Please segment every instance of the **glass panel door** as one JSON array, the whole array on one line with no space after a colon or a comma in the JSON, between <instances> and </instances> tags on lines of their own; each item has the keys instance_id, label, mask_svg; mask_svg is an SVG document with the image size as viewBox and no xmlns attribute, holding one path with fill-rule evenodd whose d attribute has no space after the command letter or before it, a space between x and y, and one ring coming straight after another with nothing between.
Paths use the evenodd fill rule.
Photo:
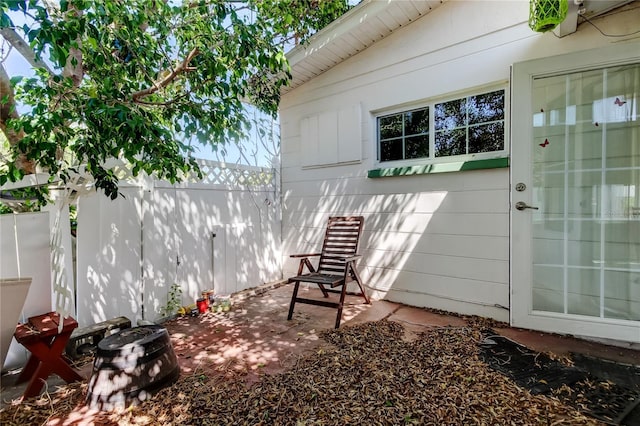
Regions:
<instances>
[{"instance_id":1,"label":"glass panel door","mask_svg":"<svg viewBox=\"0 0 640 426\"><path fill-rule=\"evenodd\" d=\"M640 118L638 109L640 98L640 64L628 65L533 79L532 106L533 110L532 177L532 205L539 209L532 211L531 223L532 255L532 278L531 293L533 310L561 314L636 321L640 320Z\"/></svg>"}]
</instances>

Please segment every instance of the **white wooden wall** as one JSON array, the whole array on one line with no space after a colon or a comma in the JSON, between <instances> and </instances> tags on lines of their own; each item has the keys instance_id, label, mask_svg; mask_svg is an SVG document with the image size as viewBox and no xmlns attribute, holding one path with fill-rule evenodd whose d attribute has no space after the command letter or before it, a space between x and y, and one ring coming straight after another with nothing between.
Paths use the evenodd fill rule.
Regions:
<instances>
[{"instance_id":1,"label":"white wooden wall","mask_svg":"<svg viewBox=\"0 0 640 426\"><path fill-rule=\"evenodd\" d=\"M425 306L463 313L483 315L505 321L509 320L509 169L497 169L374 179L367 178L367 170L378 168L375 158L376 147L375 112L419 103L440 97L500 84L508 88L511 63L606 45L616 40L604 38L594 27L583 25L572 35L559 39L551 33L536 34L527 27L528 1L489 2L453 1L445 4L409 25L283 96L281 107L284 275L294 274L296 266L286 255L318 248L327 216L339 214L363 214L366 220L362 251L365 256L361 266L366 283L376 296L417 306ZM348 131L340 121L329 129L338 129L335 137L325 130L321 141L308 136L310 124L332 116L330 112L348 109L359 105L359 120L353 120ZM599 26L615 34L637 28L638 10L597 19ZM330 147L331 155L315 165L309 163L309 152L319 152L318 144ZM351 135L355 149L349 151L349 162L341 162L339 154L345 134Z\"/></svg>"},{"instance_id":2,"label":"white wooden wall","mask_svg":"<svg viewBox=\"0 0 640 426\"><path fill-rule=\"evenodd\" d=\"M248 187L230 184L191 183L175 185L164 182L154 182L120 188L124 196L113 201L97 193L80 199L78 209L78 281L77 286L78 320L81 326L122 315L135 322L140 319L155 320L161 317L171 285L176 282L182 290L182 304L193 304L203 290L212 289L219 295L226 295L281 278L280 227L280 216L275 186Z\"/></svg>"}]
</instances>

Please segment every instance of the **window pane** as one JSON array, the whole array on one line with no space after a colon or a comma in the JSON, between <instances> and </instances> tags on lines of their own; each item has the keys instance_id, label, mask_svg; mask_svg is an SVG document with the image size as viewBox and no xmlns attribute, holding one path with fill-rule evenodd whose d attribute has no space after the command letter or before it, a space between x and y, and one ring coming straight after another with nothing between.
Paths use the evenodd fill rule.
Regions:
<instances>
[{"instance_id":1,"label":"window pane","mask_svg":"<svg viewBox=\"0 0 640 426\"><path fill-rule=\"evenodd\" d=\"M466 125L466 113L465 111L466 99L460 99L435 105L434 110L434 126L436 130L452 129Z\"/></svg>"},{"instance_id":2,"label":"window pane","mask_svg":"<svg viewBox=\"0 0 640 426\"><path fill-rule=\"evenodd\" d=\"M636 321L640 320L640 274L638 270L640 247L639 195L640 145L636 107L632 102L640 92L640 65L634 64L635 70L625 77L619 74L625 67L592 70L534 79L531 104L538 118L533 124L534 143L530 146L533 163L532 190L541 208L532 238L547 241L553 252L559 253L556 277L540 276L534 263L533 279L560 290L553 295L557 305L552 307L554 312ZM549 306L534 299L533 309L544 310ZM540 263L550 263L543 259L538 259Z\"/></svg>"},{"instance_id":3,"label":"window pane","mask_svg":"<svg viewBox=\"0 0 640 426\"><path fill-rule=\"evenodd\" d=\"M504 149L504 126L503 122L497 122L479 126L469 127L469 153L474 153L499 151Z\"/></svg>"},{"instance_id":4,"label":"window pane","mask_svg":"<svg viewBox=\"0 0 640 426\"><path fill-rule=\"evenodd\" d=\"M469 124L480 123L491 121L502 120L504 119L504 92L503 90L469 97L467 106L469 117Z\"/></svg>"},{"instance_id":5,"label":"window pane","mask_svg":"<svg viewBox=\"0 0 640 426\"><path fill-rule=\"evenodd\" d=\"M380 144L381 149L380 156L380 161L387 161L398 160L403 159L403 154L402 139L393 139L395 140L383 141Z\"/></svg>"},{"instance_id":6,"label":"window pane","mask_svg":"<svg viewBox=\"0 0 640 426\"><path fill-rule=\"evenodd\" d=\"M435 133L435 156L437 157L457 155L466 154L466 134L465 129L456 129Z\"/></svg>"},{"instance_id":7,"label":"window pane","mask_svg":"<svg viewBox=\"0 0 640 426\"><path fill-rule=\"evenodd\" d=\"M412 111L405 113L405 135L411 135L416 134L427 133L429 129L429 118L428 109L418 110Z\"/></svg>"},{"instance_id":8,"label":"window pane","mask_svg":"<svg viewBox=\"0 0 640 426\"><path fill-rule=\"evenodd\" d=\"M406 158L417 158L428 157L429 149L429 144L428 135L422 135L410 137L406 139Z\"/></svg>"},{"instance_id":9,"label":"window pane","mask_svg":"<svg viewBox=\"0 0 640 426\"><path fill-rule=\"evenodd\" d=\"M378 118L378 134L380 161L386 161L421 158L434 159L438 157L455 156L500 151L505 150L505 107L506 93L504 89L461 98L426 106L420 109L410 110ZM432 142L435 146L435 151L429 150ZM433 119L433 126L429 121Z\"/></svg>"},{"instance_id":10,"label":"window pane","mask_svg":"<svg viewBox=\"0 0 640 426\"><path fill-rule=\"evenodd\" d=\"M402 128L402 114L390 115L392 116L381 117L379 120L379 131L380 139L387 139L395 137L400 137L403 135Z\"/></svg>"}]
</instances>

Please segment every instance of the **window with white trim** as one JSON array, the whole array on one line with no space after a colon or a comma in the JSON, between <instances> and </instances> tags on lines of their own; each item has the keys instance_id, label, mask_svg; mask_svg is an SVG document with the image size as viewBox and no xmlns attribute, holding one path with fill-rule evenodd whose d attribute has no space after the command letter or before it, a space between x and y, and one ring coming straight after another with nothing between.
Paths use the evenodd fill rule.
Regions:
<instances>
[{"instance_id":1,"label":"window with white trim","mask_svg":"<svg viewBox=\"0 0 640 426\"><path fill-rule=\"evenodd\" d=\"M414 160L449 161L455 159L478 158L489 158L496 153L505 152L505 90L501 89L445 101L430 103L419 108L382 115L377 117L378 160L381 163L401 162Z\"/></svg>"}]
</instances>

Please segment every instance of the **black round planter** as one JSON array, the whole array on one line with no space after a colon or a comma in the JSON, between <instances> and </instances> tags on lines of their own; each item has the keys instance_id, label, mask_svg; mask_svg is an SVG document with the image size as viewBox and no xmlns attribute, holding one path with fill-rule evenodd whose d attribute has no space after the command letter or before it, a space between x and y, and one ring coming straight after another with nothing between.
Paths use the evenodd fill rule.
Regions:
<instances>
[{"instance_id":1,"label":"black round planter","mask_svg":"<svg viewBox=\"0 0 640 426\"><path fill-rule=\"evenodd\" d=\"M88 386L87 403L91 409L109 410L135 404L148 398L156 391L172 383L178 378L180 373L176 355L173 349L168 332L164 327L157 325L153 325L125 329L104 339L99 342L94 362L92 375Z\"/></svg>"}]
</instances>

